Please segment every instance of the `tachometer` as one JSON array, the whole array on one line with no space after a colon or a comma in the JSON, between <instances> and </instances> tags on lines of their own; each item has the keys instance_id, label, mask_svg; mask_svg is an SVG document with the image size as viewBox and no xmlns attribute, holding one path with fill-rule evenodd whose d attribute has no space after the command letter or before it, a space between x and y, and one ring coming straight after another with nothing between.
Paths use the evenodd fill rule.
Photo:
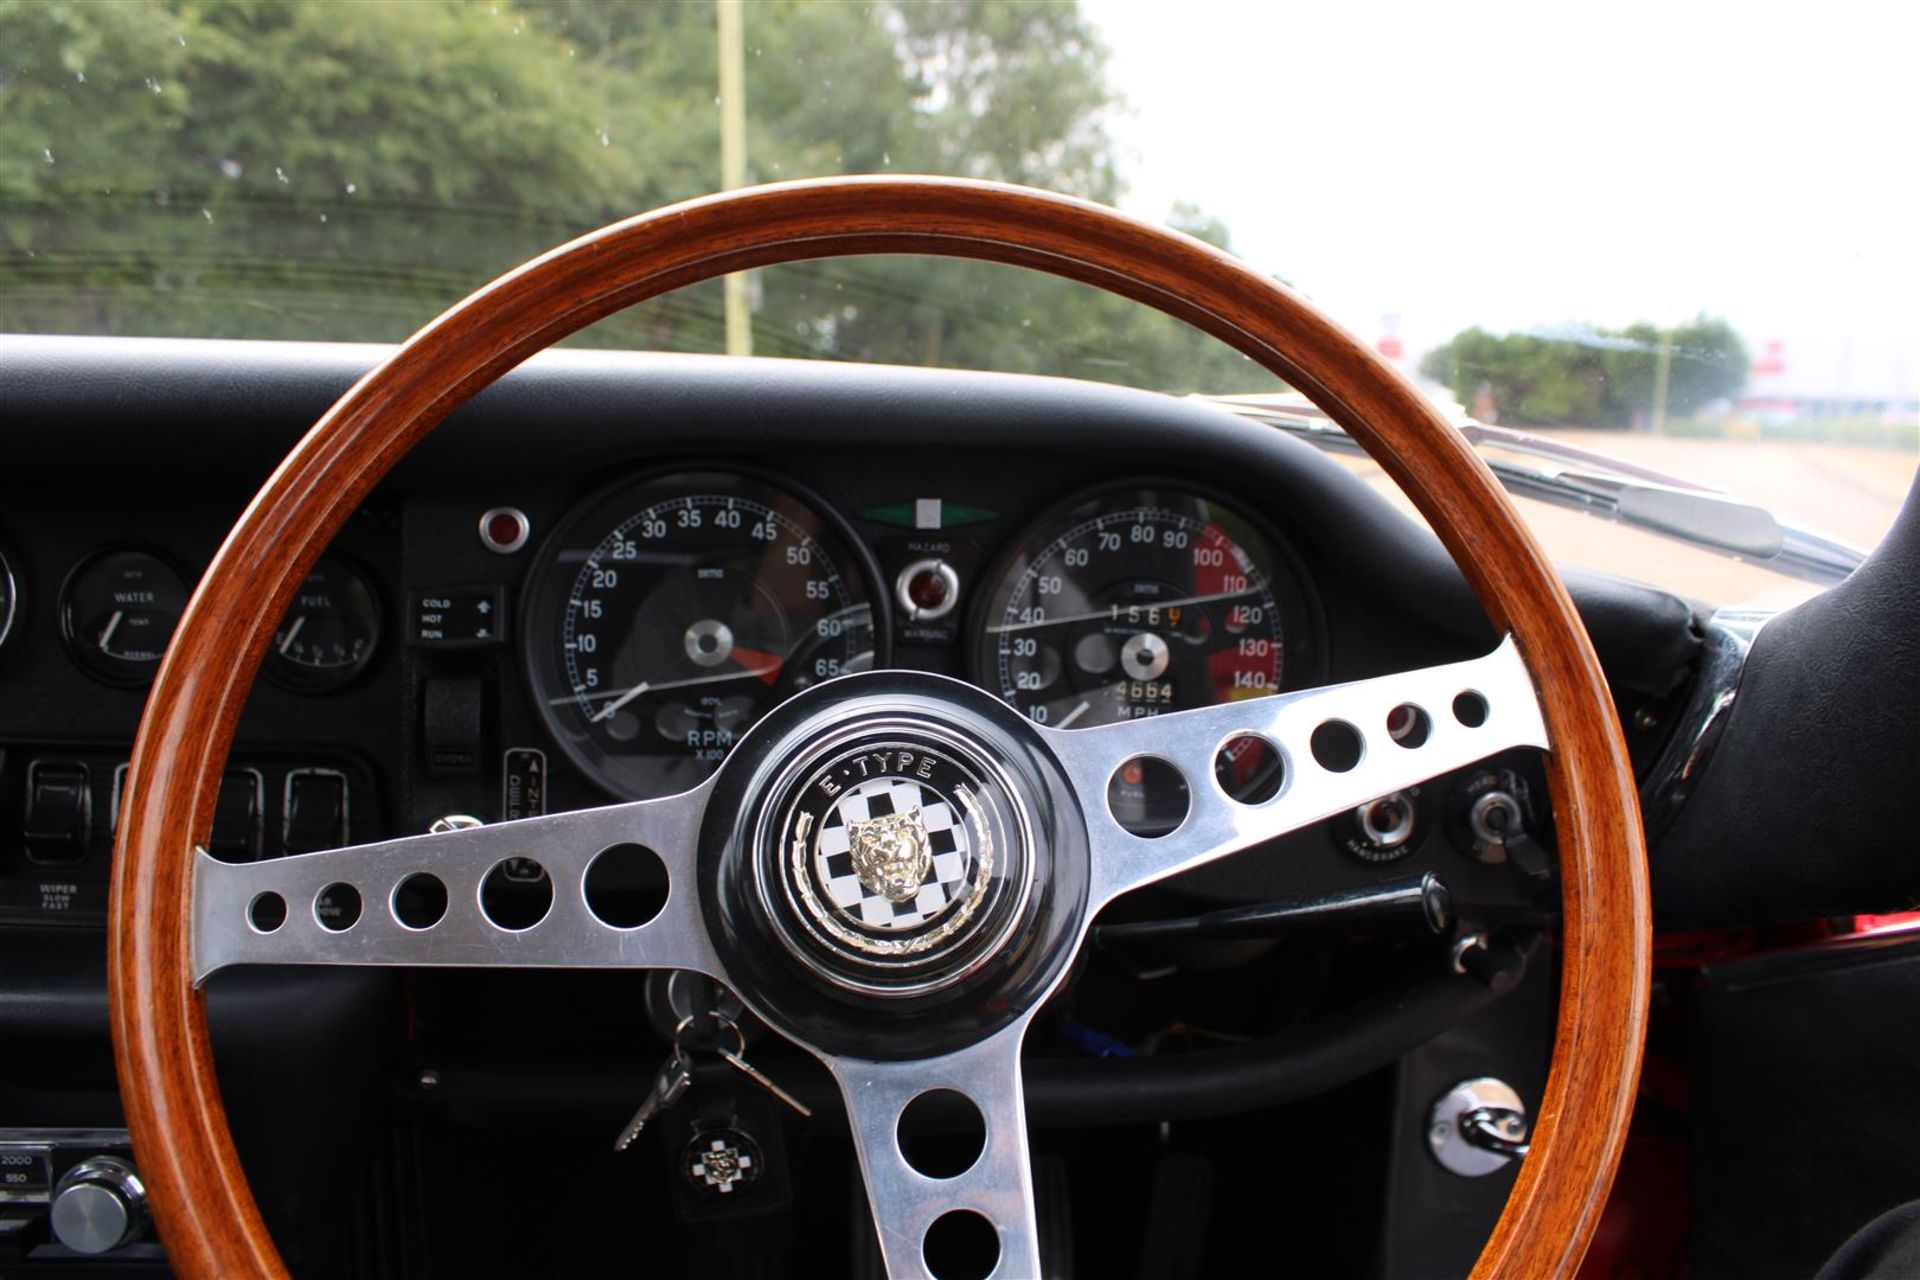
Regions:
<instances>
[{"instance_id":1,"label":"tachometer","mask_svg":"<svg viewBox=\"0 0 1920 1280\"><path fill-rule=\"evenodd\" d=\"M1016 546L984 597L975 654L976 677L1036 723L1059 728L1084 727L1275 693L1288 681L1295 647L1309 636L1302 595L1275 542L1257 524L1210 499L1186 492L1126 487L1071 502L1042 518ZM1222 776L1222 783L1236 793L1260 785L1259 768L1249 760L1247 778Z\"/></svg>"},{"instance_id":2,"label":"tachometer","mask_svg":"<svg viewBox=\"0 0 1920 1280\"><path fill-rule=\"evenodd\" d=\"M783 490L748 476L688 473L626 484L589 501L563 524L541 555L528 594L523 623L535 697L555 737L579 767L614 794L636 798L682 791L711 773L742 732L779 701L813 683L874 665L876 638L870 564L851 538L818 511Z\"/></svg>"}]
</instances>

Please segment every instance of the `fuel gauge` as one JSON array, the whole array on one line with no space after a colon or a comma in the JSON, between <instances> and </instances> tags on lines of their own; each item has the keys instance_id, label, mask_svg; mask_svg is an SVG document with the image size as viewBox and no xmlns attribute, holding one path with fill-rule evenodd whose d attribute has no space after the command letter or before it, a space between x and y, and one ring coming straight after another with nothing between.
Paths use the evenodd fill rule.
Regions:
<instances>
[{"instance_id":1,"label":"fuel gauge","mask_svg":"<svg viewBox=\"0 0 1920 1280\"><path fill-rule=\"evenodd\" d=\"M113 684L138 685L152 678L188 600L188 588L178 573L164 561L144 551L121 550L102 553L80 563L69 575L62 589L59 614L63 636L75 661L93 676Z\"/></svg>"},{"instance_id":2,"label":"fuel gauge","mask_svg":"<svg viewBox=\"0 0 1920 1280\"><path fill-rule=\"evenodd\" d=\"M299 692L320 692L343 686L365 668L375 653L381 627L381 613L377 595L363 575L340 557L324 556L300 587L275 634L267 661L267 671L282 685Z\"/></svg>"}]
</instances>

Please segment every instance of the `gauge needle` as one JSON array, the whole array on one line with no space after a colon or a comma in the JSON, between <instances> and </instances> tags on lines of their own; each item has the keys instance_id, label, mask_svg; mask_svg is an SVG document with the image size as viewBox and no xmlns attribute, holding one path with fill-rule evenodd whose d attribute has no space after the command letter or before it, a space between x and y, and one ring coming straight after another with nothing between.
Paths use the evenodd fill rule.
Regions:
<instances>
[{"instance_id":1,"label":"gauge needle","mask_svg":"<svg viewBox=\"0 0 1920 1280\"><path fill-rule=\"evenodd\" d=\"M770 674L777 675L780 663L775 659L770 666L749 667L743 670L723 672L678 680L654 683L644 681L621 692L619 696L588 719L590 724L604 722L635 699L647 693L733 680L748 676L770 681ZM576 695L552 700L553 705L561 705L576 700ZM772 657L756 653L755 656Z\"/></svg>"},{"instance_id":2,"label":"gauge needle","mask_svg":"<svg viewBox=\"0 0 1920 1280\"><path fill-rule=\"evenodd\" d=\"M989 634L999 634L1086 621L1114 620L1117 610L1128 608L1143 610L1167 610L1234 599L1259 593L1260 588L1250 587L1241 591L1223 592L1165 601L1144 601L1128 606L1112 606L1107 609L1057 617L1051 617L1029 622L1010 623L986 627Z\"/></svg>"},{"instance_id":3,"label":"gauge needle","mask_svg":"<svg viewBox=\"0 0 1920 1280\"><path fill-rule=\"evenodd\" d=\"M1053 727L1060 729L1068 728L1079 718L1090 709L1090 702L1082 701Z\"/></svg>"},{"instance_id":4,"label":"gauge needle","mask_svg":"<svg viewBox=\"0 0 1920 1280\"><path fill-rule=\"evenodd\" d=\"M124 617L124 611L115 610L99 638L98 646L102 651L106 650L114 633Z\"/></svg>"},{"instance_id":5,"label":"gauge needle","mask_svg":"<svg viewBox=\"0 0 1920 1280\"><path fill-rule=\"evenodd\" d=\"M278 647L278 651L285 656L297 637L306 620L306 615L298 616Z\"/></svg>"},{"instance_id":6,"label":"gauge needle","mask_svg":"<svg viewBox=\"0 0 1920 1280\"><path fill-rule=\"evenodd\" d=\"M777 680L783 661L778 655L736 645L731 649L731 657L747 670L744 674L753 674L770 687Z\"/></svg>"}]
</instances>

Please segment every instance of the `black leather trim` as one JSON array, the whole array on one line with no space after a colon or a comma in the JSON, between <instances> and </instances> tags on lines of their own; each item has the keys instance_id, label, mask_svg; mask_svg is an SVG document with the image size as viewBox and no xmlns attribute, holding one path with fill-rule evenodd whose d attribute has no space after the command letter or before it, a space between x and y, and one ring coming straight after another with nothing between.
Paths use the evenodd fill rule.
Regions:
<instances>
[{"instance_id":1,"label":"black leather trim","mask_svg":"<svg viewBox=\"0 0 1920 1280\"><path fill-rule=\"evenodd\" d=\"M1920 905L1920 838L1906 806L1920 789L1920 486L1919 480L1880 548L1845 582L1770 621L1755 639L1725 731L1688 805L1652 856L1654 899L1661 925L1753 923L1904 909Z\"/></svg>"}]
</instances>

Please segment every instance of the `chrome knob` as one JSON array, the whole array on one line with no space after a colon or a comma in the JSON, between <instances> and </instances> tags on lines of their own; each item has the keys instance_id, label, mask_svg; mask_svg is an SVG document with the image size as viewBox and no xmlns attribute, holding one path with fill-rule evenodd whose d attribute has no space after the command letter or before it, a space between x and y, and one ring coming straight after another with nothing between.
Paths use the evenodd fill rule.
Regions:
<instances>
[{"instance_id":1,"label":"chrome knob","mask_svg":"<svg viewBox=\"0 0 1920 1280\"><path fill-rule=\"evenodd\" d=\"M79 1254L104 1254L131 1242L147 1227L148 1213L145 1190L131 1163L113 1156L95 1156L76 1165L64 1174L55 1188L50 1215L52 1231L61 1244Z\"/></svg>"}]
</instances>

